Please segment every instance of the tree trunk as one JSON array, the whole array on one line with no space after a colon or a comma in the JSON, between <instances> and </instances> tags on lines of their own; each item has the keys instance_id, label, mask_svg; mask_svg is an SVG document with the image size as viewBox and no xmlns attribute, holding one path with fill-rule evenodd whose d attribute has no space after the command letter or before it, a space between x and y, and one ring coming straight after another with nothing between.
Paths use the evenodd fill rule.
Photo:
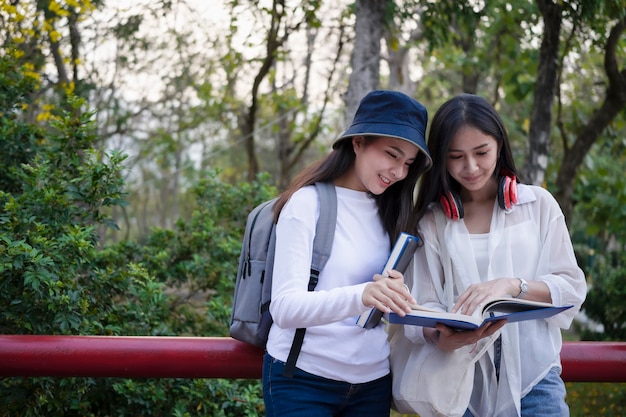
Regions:
<instances>
[{"instance_id":1,"label":"tree trunk","mask_svg":"<svg viewBox=\"0 0 626 417\"><path fill-rule=\"evenodd\" d=\"M290 135L290 142L284 146L289 146L289 150L284 157L288 158L281 162L282 168L280 182L280 190L286 188L291 179L291 175L296 169L298 165L303 159L307 150L310 149L321 132L325 111L336 89L334 83L335 74L339 68L339 63L343 54L345 26L340 22L338 33L339 40L334 60L331 66L326 79L326 87L323 96L321 108L315 114L310 121L306 116L304 121L307 127L304 136L295 141ZM314 40L317 35L313 29L314 28L308 28L308 49L309 53L305 62L306 74L304 84L304 89L301 100L301 108L308 108L308 88L312 80L311 75L312 61L309 59L313 52ZM294 114L292 119L297 119L298 115ZM317 79L313 82L320 83Z\"/></svg>"},{"instance_id":2,"label":"tree trunk","mask_svg":"<svg viewBox=\"0 0 626 417\"><path fill-rule=\"evenodd\" d=\"M381 47L381 39L383 35L386 0L357 0L356 5L356 18L354 48L352 54L351 61L352 73L350 74L348 90L343 98L346 106L345 113L345 126L349 127L360 101L367 93L378 88L379 82Z\"/></svg>"},{"instance_id":3,"label":"tree trunk","mask_svg":"<svg viewBox=\"0 0 626 417\"><path fill-rule=\"evenodd\" d=\"M531 114L526 159L521 172L524 182L539 185L543 184L548 161L548 149L552 116L552 109L558 77L559 40L561 28L561 6L551 0L537 0L537 4L543 18L543 35L539 55L539 61L537 71L537 77L534 92L534 100Z\"/></svg>"},{"instance_id":4,"label":"tree trunk","mask_svg":"<svg viewBox=\"0 0 626 417\"><path fill-rule=\"evenodd\" d=\"M244 139L244 144L248 160L248 173L247 178L251 183L255 178L259 170L259 166L255 146L255 136L256 114L258 102L258 96L261 83L267 75L274 64L277 50L285 41L288 35L286 32L283 37L279 37L280 28L285 8L285 0L275 0L272 2L271 17L271 24L267 34L266 45L266 53L261 66L254 80L251 93L251 103L244 115L240 124L241 129L241 133Z\"/></svg>"},{"instance_id":5,"label":"tree trunk","mask_svg":"<svg viewBox=\"0 0 626 417\"><path fill-rule=\"evenodd\" d=\"M387 60L390 72L389 77L389 90L400 91L411 96L415 90L415 83L410 79L408 62L409 48L404 46L399 46L393 50L390 46L393 43L387 40L387 47L388 53Z\"/></svg>"},{"instance_id":6,"label":"tree trunk","mask_svg":"<svg viewBox=\"0 0 626 417\"><path fill-rule=\"evenodd\" d=\"M386 60L389 67L389 89L402 92L410 96L414 95L416 88L416 82L410 79L409 59L410 52L417 42L423 39L423 28L420 17L422 11L420 6L411 13L415 20L420 22L419 26L411 31L409 38L405 44L401 44L402 40L402 35L393 27L393 21L386 24L385 37L387 54Z\"/></svg>"}]
</instances>

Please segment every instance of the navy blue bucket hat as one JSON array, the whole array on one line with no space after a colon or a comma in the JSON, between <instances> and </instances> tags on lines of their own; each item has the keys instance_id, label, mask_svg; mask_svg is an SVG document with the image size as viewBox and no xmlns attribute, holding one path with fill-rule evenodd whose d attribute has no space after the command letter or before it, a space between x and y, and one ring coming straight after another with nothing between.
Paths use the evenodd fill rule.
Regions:
<instances>
[{"instance_id":1,"label":"navy blue bucket hat","mask_svg":"<svg viewBox=\"0 0 626 417\"><path fill-rule=\"evenodd\" d=\"M425 134L428 118L427 110L421 103L401 92L382 90L377 90L369 93L362 99L357 110L351 126L333 143L333 149L344 139L356 136L386 136L404 140L413 144L428 157L428 166L432 165L432 160L426 144Z\"/></svg>"}]
</instances>

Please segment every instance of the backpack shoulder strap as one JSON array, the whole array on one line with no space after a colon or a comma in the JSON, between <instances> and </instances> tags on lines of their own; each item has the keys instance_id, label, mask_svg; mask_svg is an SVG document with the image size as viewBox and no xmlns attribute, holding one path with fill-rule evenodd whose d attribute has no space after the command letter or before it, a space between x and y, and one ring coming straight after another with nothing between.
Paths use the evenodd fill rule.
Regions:
<instances>
[{"instance_id":1,"label":"backpack shoulder strap","mask_svg":"<svg viewBox=\"0 0 626 417\"><path fill-rule=\"evenodd\" d=\"M308 291L313 291L317 285L319 274L328 260L332 247L336 227L337 209L337 199L335 187L332 182L315 182L320 205L320 211L316 226L316 231L313 244L313 250L310 277L308 285ZM302 346L306 328L298 328L295 333L294 338L286 363L283 375L287 377L293 377L296 363Z\"/></svg>"},{"instance_id":2,"label":"backpack shoulder strap","mask_svg":"<svg viewBox=\"0 0 626 417\"><path fill-rule=\"evenodd\" d=\"M328 260L332 247L336 227L337 207L337 198L335 188L333 182L317 182L316 187L320 203L320 211L318 220L316 226L316 231L313 244L312 271L316 271L318 275Z\"/></svg>"}]
</instances>

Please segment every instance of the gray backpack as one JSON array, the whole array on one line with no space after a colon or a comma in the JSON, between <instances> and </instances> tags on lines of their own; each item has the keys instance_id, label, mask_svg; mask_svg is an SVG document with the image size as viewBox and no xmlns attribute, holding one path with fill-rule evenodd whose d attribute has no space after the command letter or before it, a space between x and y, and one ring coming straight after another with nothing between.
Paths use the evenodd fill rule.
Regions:
<instances>
[{"instance_id":1,"label":"gray backpack","mask_svg":"<svg viewBox=\"0 0 626 417\"><path fill-rule=\"evenodd\" d=\"M269 311L276 238L273 209L276 198L263 203L253 209L248 216L241 249L230 323L230 335L235 339L261 347L265 347L271 325L273 321ZM336 193L333 182L320 182L315 184L320 202L320 213L316 227L316 234L314 240L311 273L307 290L314 291L320 272L329 258L335 231L337 206ZM297 329L287 363L285 375L291 377L301 348L306 328Z\"/></svg>"}]
</instances>

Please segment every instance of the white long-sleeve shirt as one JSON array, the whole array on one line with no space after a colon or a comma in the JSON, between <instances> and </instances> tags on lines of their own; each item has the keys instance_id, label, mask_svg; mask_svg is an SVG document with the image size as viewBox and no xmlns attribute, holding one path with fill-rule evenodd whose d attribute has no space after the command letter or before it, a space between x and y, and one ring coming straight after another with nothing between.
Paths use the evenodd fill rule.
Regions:
<instances>
[{"instance_id":1,"label":"white long-sleeve shirt","mask_svg":"<svg viewBox=\"0 0 626 417\"><path fill-rule=\"evenodd\" d=\"M494 209L481 271L486 271L486 275L480 274L470 235L463 221L450 221L436 204L419 224L425 245L418 249L412 272L413 284L413 295L420 304L448 312L458 297L469 285L501 277L516 277L544 282L548 286L553 304L575 306L551 318L506 324L501 330L502 342L500 381L496 383L493 362L493 347L477 362L470 408L475 416L520 416L520 399L526 394L554 367L560 367L560 352L562 344L561 329L568 329L586 297L586 283L584 274L577 264L568 230L560 207L551 194L543 188L518 184L518 203L508 213L494 204ZM452 277L443 275L441 239L446 243L452 266ZM409 338L418 343L426 343L421 326L405 326L405 332ZM443 283L455 285L453 292ZM441 226L438 234L437 221Z\"/></svg>"},{"instance_id":2,"label":"white long-sleeve shirt","mask_svg":"<svg viewBox=\"0 0 626 417\"><path fill-rule=\"evenodd\" d=\"M356 383L372 381L389 373L389 348L384 327L380 325L373 329L366 330L356 325L357 316L369 309L362 302L362 293L367 283L371 282L374 274L381 273L390 251L388 234L383 229L375 201L368 193L337 187L337 221L331 255L321 274L314 292L307 292L316 222L319 215L319 200L314 186L307 186L297 191L283 208L277 226L276 257L274 265L270 311L274 320L266 347L269 354L276 359L286 362L296 328L307 328L297 367L307 372L330 379Z\"/></svg>"}]
</instances>

